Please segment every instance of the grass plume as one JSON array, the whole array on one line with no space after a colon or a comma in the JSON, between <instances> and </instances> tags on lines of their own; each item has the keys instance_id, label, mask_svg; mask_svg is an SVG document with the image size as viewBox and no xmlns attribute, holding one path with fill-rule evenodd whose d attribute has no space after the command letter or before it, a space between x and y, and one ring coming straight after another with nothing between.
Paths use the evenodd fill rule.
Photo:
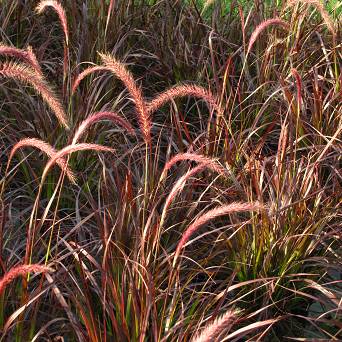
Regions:
<instances>
[{"instance_id":1,"label":"grass plume","mask_svg":"<svg viewBox=\"0 0 342 342\"><path fill-rule=\"evenodd\" d=\"M41 140L34 138L24 138L15 144L12 149L10 153L7 166L7 171L9 166L9 165L15 153L20 149L24 147L33 147L38 149L46 154L49 158L53 158L56 154L57 150L53 148L50 144ZM67 164L63 158L57 158L56 163L61 169L65 171L67 176L71 182L74 182L74 176L72 172L67 165Z\"/></svg>"},{"instance_id":2,"label":"grass plume","mask_svg":"<svg viewBox=\"0 0 342 342\"><path fill-rule=\"evenodd\" d=\"M214 320L214 322L207 324L202 331L195 336L190 342L213 342L217 341L218 336L223 332L229 332L229 331L233 325L237 318L238 310L234 309L230 309L222 315Z\"/></svg>"},{"instance_id":3,"label":"grass plume","mask_svg":"<svg viewBox=\"0 0 342 342\"><path fill-rule=\"evenodd\" d=\"M183 85L178 85L171 88L163 92L158 95L147 104L147 109L150 114L157 110L169 101L173 99L181 97L190 96L197 98L202 99L209 105L209 107L221 113L221 109L219 108L217 99L211 92L204 88L197 85L191 84L181 84Z\"/></svg>"},{"instance_id":4,"label":"grass plume","mask_svg":"<svg viewBox=\"0 0 342 342\"><path fill-rule=\"evenodd\" d=\"M178 244L176 250L173 264L175 265L178 258L181 252L185 245L193 234L206 223L220 216L227 215L232 213L243 212L247 212L265 209L265 206L257 202L251 203L242 203L237 202L226 205L220 206L209 211L197 218L185 231L182 235L181 239Z\"/></svg>"},{"instance_id":5,"label":"grass plume","mask_svg":"<svg viewBox=\"0 0 342 342\"><path fill-rule=\"evenodd\" d=\"M146 142L150 144L151 136L151 123L150 118L146 109L145 103L141 89L137 85L132 75L126 67L120 62L112 56L107 54L99 54L104 64L115 76L121 80L128 90L135 101L135 105L138 113L138 120Z\"/></svg>"},{"instance_id":6,"label":"grass plume","mask_svg":"<svg viewBox=\"0 0 342 342\"><path fill-rule=\"evenodd\" d=\"M167 212L167 211L177 194L184 188L185 184L188 179L205 170L206 169L211 169L214 171L219 171L220 169L215 166L213 168L213 163L211 162L202 162L202 163L195 167L187 171L184 175L179 178L172 188L170 192L165 201L160 221L160 226L162 226L164 222Z\"/></svg>"},{"instance_id":7,"label":"grass plume","mask_svg":"<svg viewBox=\"0 0 342 342\"><path fill-rule=\"evenodd\" d=\"M191 153L179 153L170 159L165 165L162 173L162 177L165 177L172 166L173 166L178 162L187 160L203 164L205 165L219 174L222 175L225 173L225 169L214 159L199 154Z\"/></svg>"},{"instance_id":8,"label":"grass plume","mask_svg":"<svg viewBox=\"0 0 342 342\"><path fill-rule=\"evenodd\" d=\"M10 78L30 85L39 93L55 115L60 123L62 125L68 129L69 128L66 114L61 103L56 96L52 90L42 77L34 70L22 64L17 63L13 62L7 62L0 64L0 77Z\"/></svg>"},{"instance_id":9,"label":"grass plume","mask_svg":"<svg viewBox=\"0 0 342 342\"><path fill-rule=\"evenodd\" d=\"M146 143L150 143L151 137L151 125L150 118L147 111L143 95L140 89L137 85L132 75L123 64L116 59L112 56L105 54L100 53L100 56L103 62L104 66L93 66L86 69L77 76L74 82L72 87L72 91L75 92L80 83L85 77L94 72L99 71L109 71L115 75L125 86L131 95L135 103L136 109L137 111L138 121Z\"/></svg>"},{"instance_id":10,"label":"grass plume","mask_svg":"<svg viewBox=\"0 0 342 342\"><path fill-rule=\"evenodd\" d=\"M28 273L39 273L52 272L52 269L46 266L37 264L33 264L29 265L20 265L12 268L7 272L4 275L0 280L0 295L4 291L7 286L15 279L20 276L24 276Z\"/></svg>"},{"instance_id":11,"label":"grass plume","mask_svg":"<svg viewBox=\"0 0 342 342\"><path fill-rule=\"evenodd\" d=\"M28 46L26 50L20 49L0 43L0 55L14 57L21 60L26 63L34 69L37 73L37 74L42 75L42 72L39 64L33 51L31 46Z\"/></svg>"},{"instance_id":12,"label":"grass plume","mask_svg":"<svg viewBox=\"0 0 342 342\"><path fill-rule=\"evenodd\" d=\"M118 124L128 131L130 135L134 135L134 129L129 122L114 112L106 111L102 111L104 112L97 112L92 114L80 124L74 135L72 142L72 144L76 144L76 143L79 139L85 132L90 126L100 121L107 120L109 120L116 124Z\"/></svg>"},{"instance_id":13,"label":"grass plume","mask_svg":"<svg viewBox=\"0 0 342 342\"><path fill-rule=\"evenodd\" d=\"M81 144L69 145L67 146L55 153L49 160L45 167L43 172L42 179L45 179L45 177L48 172L53 165L57 163L57 161L72 153L80 151L91 150L99 152L114 152L114 149L104 146L96 144L80 143Z\"/></svg>"},{"instance_id":14,"label":"grass plume","mask_svg":"<svg viewBox=\"0 0 342 342\"><path fill-rule=\"evenodd\" d=\"M285 20L278 18L271 18L263 22L257 26L253 32L249 41L247 52L250 52L254 44L261 33L266 29L271 26L278 26L283 28L288 31L290 28L289 24Z\"/></svg>"},{"instance_id":15,"label":"grass plume","mask_svg":"<svg viewBox=\"0 0 342 342\"><path fill-rule=\"evenodd\" d=\"M72 86L72 93L76 93L75 92L79 86L79 85L84 78L93 73L99 71L105 71L109 70L105 67L103 66L91 66L82 71L75 79Z\"/></svg>"},{"instance_id":16,"label":"grass plume","mask_svg":"<svg viewBox=\"0 0 342 342\"><path fill-rule=\"evenodd\" d=\"M66 45L69 45L69 35L67 22L65 10L59 2L54 0L46 0L39 2L39 3L36 8L37 13L40 14L48 7L52 7L54 9L58 16L64 33Z\"/></svg>"}]
</instances>

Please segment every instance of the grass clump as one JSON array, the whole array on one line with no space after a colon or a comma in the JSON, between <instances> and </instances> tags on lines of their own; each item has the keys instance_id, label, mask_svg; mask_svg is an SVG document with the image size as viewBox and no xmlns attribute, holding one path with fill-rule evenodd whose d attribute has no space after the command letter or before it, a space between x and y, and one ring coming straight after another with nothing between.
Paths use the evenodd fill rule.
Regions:
<instances>
[{"instance_id":1,"label":"grass clump","mask_svg":"<svg viewBox=\"0 0 342 342\"><path fill-rule=\"evenodd\" d=\"M0 340L33 341L47 340L94 341L230 341L339 340L341 336L341 126L340 23L329 7L318 1L254 2L251 7L238 2L153 2L139 1L70 2L42 1L38 4L4 1L0 17L1 32L0 57L1 134L0 199Z\"/></svg>"}]
</instances>

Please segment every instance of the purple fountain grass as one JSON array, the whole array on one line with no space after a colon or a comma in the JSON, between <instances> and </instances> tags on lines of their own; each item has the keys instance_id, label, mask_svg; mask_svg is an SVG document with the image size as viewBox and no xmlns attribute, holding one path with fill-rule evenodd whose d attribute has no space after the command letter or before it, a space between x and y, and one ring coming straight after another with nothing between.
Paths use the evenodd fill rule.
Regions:
<instances>
[{"instance_id":1,"label":"purple fountain grass","mask_svg":"<svg viewBox=\"0 0 342 342\"><path fill-rule=\"evenodd\" d=\"M38 149L43 152L49 157L51 158L55 156L57 152L51 145L46 142L43 141L35 138L24 138L14 145L10 153L6 170L8 170L9 165L16 151L24 147L33 147ZM70 181L74 182L75 178L73 173L69 168L67 165L66 161L61 157L56 160L56 164L63 170L67 173L66 174Z\"/></svg>"},{"instance_id":2,"label":"purple fountain grass","mask_svg":"<svg viewBox=\"0 0 342 342\"><path fill-rule=\"evenodd\" d=\"M11 62L6 62L1 64L0 65L0 77L4 77L13 79L29 84L41 95L43 99L47 104L56 116L60 123L67 128L69 128L67 120L66 114L61 103L43 78L33 69L25 65L17 63Z\"/></svg>"},{"instance_id":3,"label":"purple fountain grass","mask_svg":"<svg viewBox=\"0 0 342 342\"><path fill-rule=\"evenodd\" d=\"M247 51L247 53L249 53L255 42L260 34L267 28L271 26L279 26L284 28L287 30L291 29L288 23L282 19L278 18L271 18L259 24L253 32L250 39Z\"/></svg>"},{"instance_id":4,"label":"purple fountain grass","mask_svg":"<svg viewBox=\"0 0 342 342\"><path fill-rule=\"evenodd\" d=\"M79 143L81 144L69 145L67 146L55 153L50 159L46 165L43 172L42 179L44 180L46 176L47 173L52 166L57 163L58 160L74 152L88 150L92 150L100 152L112 152L112 154L115 150L109 147L103 146L103 145L84 143Z\"/></svg>"},{"instance_id":5,"label":"purple fountain grass","mask_svg":"<svg viewBox=\"0 0 342 342\"><path fill-rule=\"evenodd\" d=\"M169 101L173 99L181 97L190 96L197 98L203 99L207 104L220 113L222 109L218 105L217 98L208 90L202 87L192 84L182 84L173 87L163 92L158 95L148 103L147 108L149 114L153 113L159 108Z\"/></svg>"},{"instance_id":6,"label":"purple fountain grass","mask_svg":"<svg viewBox=\"0 0 342 342\"><path fill-rule=\"evenodd\" d=\"M181 251L192 235L202 226L208 222L220 216L226 215L231 213L242 212L247 212L265 209L265 206L257 202L245 203L239 202L235 202L227 205L220 206L209 211L197 218L186 230L182 235L182 237L177 246L174 259L173 265L175 265L178 257Z\"/></svg>"},{"instance_id":7,"label":"purple fountain grass","mask_svg":"<svg viewBox=\"0 0 342 342\"><path fill-rule=\"evenodd\" d=\"M32 273L50 272L54 271L50 268L46 266L37 264L33 264L31 265L20 265L10 269L0 280L0 295L4 291L7 286L16 278L20 276L24 276L28 273Z\"/></svg>"},{"instance_id":8,"label":"purple fountain grass","mask_svg":"<svg viewBox=\"0 0 342 342\"><path fill-rule=\"evenodd\" d=\"M176 196L184 187L186 182L189 178L202 171L208 167L210 168L210 164L208 163L201 163L201 164L192 169L188 170L183 176L179 178L173 187L165 201L160 221L160 226L162 226L164 222L167 210Z\"/></svg>"},{"instance_id":9,"label":"purple fountain grass","mask_svg":"<svg viewBox=\"0 0 342 342\"><path fill-rule=\"evenodd\" d=\"M31 66L39 75L42 75L42 72L40 66L32 49L33 48L29 46L26 50L22 49L18 49L18 48L5 45L1 43L0 44L0 55L14 57L20 59L24 62Z\"/></svg>"},{"instance_id":10,"label":"purple fountain grass","mask_svg":"<svg viewBox=\"0 0 342 342\"><path fill-rule=\"evenodd\" d=\"M119 124L129 132L129 134L133 135L135 134L134 129L129 122L114 112L106 111L102 111L104 112L97 112L92 114L86 119L81 123L74 135L72 142L73 145L76 144L79 139L91 125L103 120L109 120L116 124Z\"/></svg>"},{"instance_id":11,"label":"purple fountain grass","mask_svg":"<svg viewBox=\"0 0 342 342\"><path fill-rule=\"evenodd\" d=\"M57 14L59 18L64 34L65 38L64 47L63 72L63 85L62 90L63 98L65 99L67 89L67 85L68 81L67 81L69 73L68 74L69 62L69 34L66 15L64 9L61 4L57 1L53 0L40 1L40 2L36 8L36 13L40 14L48 7L52 7Z\"/></svg>"},{"instance_id":12,"label":"purple fountain grass","mask_svg":"<svg viewBox=\"0 0 342 342\"><path fill-rule=\"evenodd\" d=\"M336 37L336 31L334 23L329 14L324 7L323 3L321 1L317 0L304 0L306 1L300 0L289 0L287 3L287 7L292 6L293 6L302 2L305 4L309 4L314 6L321 15L325 24L334 37Z\"/></svg>"},{"instance_id":13,"label":"purple fountain grass","mask_svg":"<svg viewBox=\"0 0 342 342\"><path fill-rule=\"evenodd\" d=\"M134 99L136 108L138 113L138 120L146 142L150 143L151 138L150 134L151 128L150 116L149 118L145 103L141 90L137 85L132 75L122 63L117 60L112 56L104 54L99 54L105 66L117 77L122 81Z\"/></svg>"},{"instance_id":14,"label":"purple fountain grass","mask_svg":"<svg viewBox=\"0 0 342 342\"><path fill-rule=\"evenodd\" d=\"M184 187L188 179L194 176L198 173L206 169L210 169L215 172L219 173L220 175L224 175L224 170L215 160L199 155L186 153L184 154L178 154L167 163L160 179L162 179L163 176L170 167L178 161L183 160L189 160L195 161L201 163L199 165L187 171L184 175L179 178L172 188L165 201L160 220L159 226L160 230L164 223L168 208L169 208L172 202L177 195Z\"/></svg>"},{"instance_id":15,"label":"purple fountain grass","mask_svg":"<svg viewBox=\"0 0 342 342\"><path fill-rule=\"evenodd\" d=\"M191 153L182 153L176 155L169 160L166 164L163 170L161 178L165 177L169 169L177 162L186 160L193 161L199 163L203 163L207 166L206 167L210 168L221 175L225 174L225 169L221 166L219 164L216 160L199 154Z\"/></svg>"},{"instance_id":16,"label":"purple fountain grass","mask_svg":"<svg viewBox=\"0 0 342 342\"><path fill-rule=\"evenodd\" d=\"M218 105L215 96L209 91L197 85L181 85L173 87L156 96L156 98L146 105L141 91L137 86L135 81L132 75L123 64L110 55L100 54L100 56L105 66L93 66L86 69L78 75L74 82L72 89L73 93L76 90L83 78L92 73L98 71L109 70L122 81L134 99L138 114L138 120L146 142L150 143L150 138L151 122L150 118L151 114L164 104L172 99L179 97L190 96L203 99L218 112L222 112Z\"/></svg>"},{"instance_id":17,"label":"purple fountain grass","mask_svg":"<svg viewBox=\"0 0 342 342\"><path fill-rule=\"evenodd\" d=\"M190 160L195 161L201 163L197 166L189 170L181 177L180 177L172 188L165 202L165 203L161 217L160 224L161 226L165 218L167 209L168 209L176 195L183 189L185 184L187 180L195 175L200 172L206 169L209 169L221 175L225 174L224 170L215 160L199 155L187 153L183 154L178 154L167 163L163 171L162 175L167 172L173 164L174 164L178 161L183 160Z\"/></svg>"},{"instance_id":18,"label":"purple fountain grass","mask_svg":"<svg viewBox=\"0 0 342 342\"><path fill-rule=\"evenodd\" d=\"M117 78L121 80L127 89L130 93L132 97L135 102L136 109L138 113L138 120L140 128L144 136L145 142L149 144L151 140L151 125L150 118L148 114L143 96L141 91L138 87L132 75L122 63L117 60L112 56L100 53L100 56L104 64L103 66L93 66L86 69L78 75L73 84L72 90L74 93L80 83L85 77L94 72L99 71L109 71L113 73Z\"/></svg>"},{"instance_id":19,"label":"purple fountain grass","mask_svg":"<svg viewBox=\"0 0 342 342\"><path fill-rule=\"evenodd\" d=\"M340 122L338 45L331 33L338 35L337 12L332 13L328 23L322 0L285 0L281 9L270 2L256 1L252 9L232 0L228 16L222 16L221 1L205 0L202 15L207 9L212 15L200 31L194 1L181 1L167 12L162 1L152 6L129 5L124 1L52 1L36 0L32 8L32 1L6 1L0 14L3 29L15 41L28 42L24 45L0 44L0 91L4 94L0 149L9 151L0 153L5 162L0 188L0 292L4 306L0 305L2 339L35 340L63 335L80 340L157 341L175 340L191 342L271 339L283 330L289 339L303 339L311 323L314 335L329 339L339 335L339 283L331 278L339 272L340 230L336 218L339 201L336 197L340 190L339 165ZM48 271L30 268L42 259L58 261L63 268L55 277ZM186 115L189 125L184 125L184 115L168 118L173 102L184 109L195 108L198 116ZM124 112L110 106L123 88L125 96L121 102ZM172 81L180 73L172 65L178 65L185 79L176 84ZM40 121L33 109L38 104L44 111ZM322 309L317 317L310 315L317 302ZM23 256L23 260L10 264L6 257ZM16 112L16 104L31 111L25 115ZM39 61L38 47L47 62L40 68ZM74 182L79 174L80 185L65 183L64 176ZM98 142L97 136L104 127L105 142ZM61 125L64 118L72 130L68 132ZM110 54L93 57L96 49ZM132 34L125 35L128 17ZM119 145L123 155L112 154ZM37 4L38 17L30 12ZM307 298L311 304L298 309ZM164 26L163 34L152 30ZM38 32L39 24L48 37ZM26 44L32 44L38 58ZM29 172L20 171L29 163ZM284 9L287 3L298 5ZM13 94L6 94L18 84ZM17 227L26 231L19 234Z\"/></svg>"},{"instance_id":20,"label":"purple fountain grass","mask_svg":"<svg viewBox=\"0 0 342 342\"><path fill-rule=\"evenodd\" d=\"M223 331L227 332L231 329L238 317L239 310L231 309L219 317L215 319L212 323L207 324L201 332L195 335L191 342L215 342L219 336Z\"/></svg>"},{"instance_id":21,"label":"purple fountain grass","mask_svg":"<svg viewBox=\"0 0 342 342\"><path fill-rule=\"evenodd\" d=\"M37 5L36 10L38 14L40 14L48 7L52 7L56 12L60 20L61 24L65 37L66 45L68 45L69 38L67 37L69 36L67 22L65 11L63 7L62 7L60 3L54 0L44 0L46 1L42 1Z\"/></svg>"},{"instance_id":22,"label":"purple fountain grass","mask_svg":"<svg viewBox=\"0 0 342 342\"><path fill-rule=\"evenodd\" d=\"M31 64L35 71L36 69L37 73L43 76L43 73L40 65L37 59L32 47L30 46L28 46L26 50L27 50L28 57L32 64Z\"/></svg>"},{"instance_id":23,"label":"purple fountain grass","mask_svg":"<svg viewBox=\"0 0 342 342\"><path fill-rule=\"evenodd\" d=\"M72 88L72 93L74 93L78 87L80 83L84 78L93 73L97 71L108 71L108 68L103 66L91 66L82 71L76 78L74 81Z\"/></svg>"}]
</instances>

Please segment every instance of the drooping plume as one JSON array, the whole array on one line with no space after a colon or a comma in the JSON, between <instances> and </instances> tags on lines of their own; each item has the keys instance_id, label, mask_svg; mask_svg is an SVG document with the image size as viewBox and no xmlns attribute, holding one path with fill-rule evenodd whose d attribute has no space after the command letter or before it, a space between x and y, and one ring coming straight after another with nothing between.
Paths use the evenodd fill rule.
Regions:
<instances>
[{"instance_id":1,"label":"drooping plume","mask_svg":"<svg viewBox=\"0 0 342 342\"><path fill-rule=\"evenodd\" d=\"M247 212L265 209L265 206L264 206L258 202L246 203L237 202L226 205L220 206L209 211L197 218L186 230L182 235L181 239L177 246L174 259L174 266L181 251L192 235L202 226L208 222L220 216L226 215L231 213L242 212Z\"/></svg>"},{"instance_id":2,"label":"drooping plume","mask_svg":"<svg viewBox=\"0 0 342 342\"><path fill-rule=\"evenodd\" d=\"M166 176L166 175L168 171L175 163L186 160L205 164L207 167L212 169L218 173L222 175L226 172L225 171L223 167L214 159L199 154L191 153L179 153L173 157L168 161L164 167L162 174L162 177Z\"/></svg>"},{"instance_id":3,"label":"drooping plume","mask_svg":"<svg viewBox=\"0 0 342 342\"><path fill-rule=\"evenodd\" d=\"M148 103L147 108L149 114L154 112L162 106L171 100L177 98L181 97L190 96L197 98L202 99L213 109L219 112L222 110L218 107L218 102L215 96L208 90L204 88L197 85L191 84L181 84L183 85L178 85L171 88L161 93Z\"/></svg>"},{"instance_id":4,"label":"drooping plume","mask_svg":"<svg viewBox=\"0 0 342 342\"><path fill-rule=\"evenodd\" d=\"M4 291L7 286L15 279L20 276L24 276L28 273L50 272L52 272L52 269L46 266L41 265L37 264L34 264L30 265L23 265L17 266L9 270L0 280L0 295Z\"/></svg>"},{"instance_id":5,"label":"drooping plume","mask_svg":"<svg viewBox=\"0 0 342 342\"><path fill-rule=\"evenodd\" d=\"M62 105L52 90L43 78L33 69L25 65L13 62L6 62L1 64L0 65L0 77L10 78L30 85L41 95L43 99L53 112L59 121L64 127L69 128L67 121L67 117Z\"/></svg>"},{"instance_id":6,"label":"drooping plume","mask_svg":"<svg viewBox=\"0 0 342 342\"><path fill-rule=\"evenodd\" d=\"M24 147L33 147L38 149L43 152L49 157L51 158L55 156L57 152L51 145L44 141L34 138L24 138L14 145L10 153L9 159L8 162L7 169L15 153L20 149ZM72 172L67 165L67 164L63 158L57 158L56 163L60 168L66 172L66 174L70 181L74 182L74 178L75 178Z\"/></svg>"},{"instance_id":7,"label":"drooping plume","mask_svg":"<svg viewBox=\"0 0 342 342\"><path fill-rule=\"evenodd\" d=\"M109 120L116 124L120 125L124 128L132 135L134 134L134 130L130 123L128 121L121 117L117 114L113 112L105 111L101 112L97 112L91 115L81 123L74 135L72 142L72 144L76 144L80 137L84 134L88 127L100 121L107 120Z\"/></svg>"},{"instance_id":8,"label":"drooping plume","mask_svg":"<svg viewBox=\"0 0 342 342\"><path fill-rule=\"evenodd\" d=\"M86 69L77 76L72 87L72 91L75 92L80 83L85 77L94 72L101 71L109 71L114 74L117 78L121 80L127 89L134 100L137 113L137 118L146 143L150 143L151 139L151 123L145 103L141 89L137 85L132 75L129 71L124 64L117 60L112 56L99 53L100 56L103 62L103 66L92 66Z\"/></svg>"},{"instance_id":9,"label":"drooping plume","mask_svg":"<svg viewBox=\"0 0 342 342\"><path fill-rule=\"evenodd\" d=\"M232 327L237 318L239 311L234 309L231 309L219 317L215 319L212 323L206 325L205 328L192 339L191 342L215 342L219 336L223 331L228 332Z\"/></svg>"},{"instance_id":10,"label":"drooping plume","mask_svg":"<svg viewBox=\"0 0 342 342\"><path fill-rule=\"evenodd\" d=\"M258 37L265 29L271 26L279 26L287 30L289 30L289 24L285 21L279 18L273 18L265 21L258 25L254 31L253 32L250 39L248 47L247 52L251 52L250 51Z\"/></svg>"},{"instance_id":11,"label":"drooping plume","mask_svg":"<svg viewBox=\"0 0 342 342\"><path fill-rule=\"evenodd\" d=\"M72 93L74 93L78 87L80 83L84 78L93 73L97 71L108 71L108 68L107 68L103 66L91 66L82 71L76 78L74 81L72 88Z\"/></svg>"},{"instance_id":12,"label":"drooping plume","mask_svg":"<svg viewBox=\"0 0 342 342\"><path fill-rule=\"evenodd\" d=\"M140 88L137 85L132 75L126 67L112 56L104 54L99 54L105 66L118 78L123 82L135 102L135 104L138 116L138 120L146 142L150 143L151 135L150 137L151 125L150 118L148 114L142 92Z\"/></svg>"},{"instance_id":13,"label":"drooping plume","mask_svg":"<svg viewBox=\"0 0 342 342\"><path fill-rule=\"evenodd\" d=\"M48 7L52 7L56 12L60 20L63 31L64 32L66 45L68 45L69 40L69 36L67 23L66 14L64 9L60 3L54 0L44 0L46 1L41 1L36 8L37 13L40 14Z\"/></svg>"},{"instance_id":14,"label":"drooping plume","mask_svg":"<svg viewBox=\"0 0 342 342\"><path fill-rule=\"evenodd\" d=\"M26 50L20 49L0 43L0 55L12 57L16 58L21 60L33 68L37 73L37 74L42 75L42 72L40 66L32 49L33 48L29 46Z\"/></svg>"},{"instance_id":15,"label":"drooping plume","mask_svg":"<svg viewBox=\"0 0 342 342\"><path fill-rule=\"evenodd\" d=\"M100 152L114 152L114 149L104 146L96 144L80 143L81 144L69 145L60 150L52 156L46 165L43 172L42 179L46 179L45 178L48 172L53 165L57 163L58 160L65 157L74 152L88 150L92 150Z\"/></svg>"},{"instance_id":16,"label":"drooping plume","mask_svg":"<svg viewBox=\"0 0 342 342\"><path fill-rule=\"evenodd\" d=\"M186 172L183 176L179 178L172 188L170 192L165 201L160 221L160 225L162 226L166 216L167 211L177 194L183 189L185 185L187 180L192 177L201 172L207 168L210 168L210 165L207 163L202 163L197 166L193 168Z\"/></svg>"}]
</instances>

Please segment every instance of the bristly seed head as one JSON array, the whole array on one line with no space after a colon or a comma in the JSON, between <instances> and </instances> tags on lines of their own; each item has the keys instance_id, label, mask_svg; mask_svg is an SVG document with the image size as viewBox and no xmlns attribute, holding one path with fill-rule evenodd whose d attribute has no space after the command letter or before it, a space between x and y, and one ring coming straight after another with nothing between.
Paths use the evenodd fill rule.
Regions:
<instances>
[{"instance_id":1,"label":"bristly seed head","mask_svg":"<svg viewBox=\"0 0 342 342\"><path fill-rule=\"evenodd\" d=\"M67 146L55 153L50 159L46 165L43 172L42 179L44 180L50 168L60 159L74 152L88 150L92 150L100 152L110 152L114 154L115 150L109 147L96 144L80 143L81 144L69 145Z\"/></svg>"},{"instance_id":2,"label":"bristly seed head","mask_svg":"<svg viewBox=\"0 0 342 342\"><path fill-rule=\"evenodd\" d=\"M250 39L247 51L247 53L250 52L250 51L258 37L264 30L270 26L278 26L282 27L287 30L289 30L289 24L285 21L279 18L273 18L265 21L258 25L254 31L253 32Z\"/></svg>"},{"instance_id":3,"label":"bristly seed head","mask_svg":"<svg viewBox=\"0 0 342 342\"><path fill-rule=\"evenodd\" d=\"M46 266L37 264L32 264L30 265L23 265L17 266L11 269L7 272L5 274L0 280L0 294L3 294L2 293L7 286L8 285L16 278L20 276L25 276L27 273L52 272L54 271L50 268Z\"/></svg>"},{"instance_id":4,"label":"bristly seed head","mask_svg":"<svg viewBox=\"0 0 342 342\"><path fill-rule=\"evenodd\" d=\"M133 100L134 100L138 118L139 125L144 137L145 142L150 145L151 139L151 121L147 111L145 101L141 89L137 86L135 81L131 73L127 69L124 64L117 60L112 56L103 53L99 53L104 65L100 66L92 66L86 69L77 76L73 84L72 88L72 92L75 92L80 83L85 77L94 72L99 71L109 71L115 75L125 86L131 95Z\"/></svg>"},{"instance_id":5,"label":"bristly seed head","mask_svg":"<svg viewBox=\"0 0 342 342\"><path fill-rule=\"evenodd\" d=\"M82 136L89 126L103 120L109 120L116 124L119 124L129 132L129 134L134 135L135 133L133 128L129 122L114 112L104 111L102 112L98 112L94 113L84 120L80 125L74 135L72 142L72 144L76 144L80 137Z\"/></svg>"},{"instance_id":6,"label":"bristly seed head","mask_svg":"<svg viewBox=\"0 0 342 342\"><path fill-rule=\"evenodd\" d=\"M199 154L191 153L179 153L173 157L168 161L164 167L162 174L162 177L166 176L167 171L176 163L180 161L188 160L189 161L193 161L198 163L205 164L207 168L210 168L220 174L223 175L225 172L224 168L214 159Z\"/></svg>"},{"instance_id":7,"label":"bristly seed head","mask_svg":"<svg viewBox=\"0 0 342 342\"><path fill-rule=\"evenodd\" d=\"M105 66L118 78L123 82L135 102L136 109L137 111L139 124L143 133L146 144L150 144L151 140L151 125L152 125L148 111L147 112L145 101L141 89L137 85L132 75L125 65L110 55L99 53L100 56Z\"/></svg>"},{"instance_id":8,"label":"bristly seed head","mask_svg":"<svg viewBox=\"0 0 342 342\"><path fill-rule=\"evenodd\" d=\"M54 0L44 0L46 1L42 1L37 5L36 10L38 14L40 14L44 11L46 7L52 7L56 12L59 18L64 32L66 45L70 44L69 43L69 38L67 22L65 10L64 9L60 3Z\"/></svg>"},{"instance_id":9,"label":"bristly seed head","mask_svg":"<svg viewBox=\"0 0 342 342\"><path fill-rule=\"evenodd\" d=\"M224 314L217 318L211 323L207 324L201 332L197 334L190 342L215 342L219 336L223 331L227 332L231 329L238 317L240 311L236 309L230 309L224 313Z\"/></svg>"},{"instance_id":10,"label":"bristly seed head","mask_svg":"<svg viewBox=\"0 0 342 342\"><path fill-rule=\"evenodd\" d=\"M43 152L49 157L51 158L55 156L57 152L51 145L44 141L34 138L24 138L14 145L10 153L9 160L8 159L7 169L16 151L24 147L33 147L38 149ZM75 183L75 178L73 173L69 168L64 158L57 158L56 163L61 169L65 171L67 176L71 182Z\"/></svg>"},{"instance_id":11,"label":"bristly seed head","mask_svg":"<svg viewBox=\"0 0 342 342\"><path fill-rule=\"evenodd\" d=\"M201 226L217 217L225 215L232 213L241 212L247 212L265 209L265 206L258 202L246 203L239 202L235 202L227 205L220 206L209 211L197 218L186 230L182 235L181 239L177 246L174 258L173 265L175 266L177 259L181 252L181 251L190 238Z\"/></svg>"},{"instance_id":12,"label":"bristly seed head","mask_svg":"<svg viewBox=\"0 0 342 342\"><path fill-rule=\"evenodd\" d=\"M218 104L217 98L208 90L204 88L197 85L191 84L182 84L173 87L163 92L158 95L152 100L147 104L147 109L149 114L153 113L162 106L169 101L180 97L191 96L197 98L203 99L211 108L221 113L221 109Z\"/></svg>"},{"instance_id":13,"label":"bristly seed head","mask_svg":"<svg viewBox=\"0 0 342 342\"><path fill-rule=\"evenodd\" d=\"M27 46L27 50L20 49L0 43L0 55L13 57L16 58L20 59L24 62L26 63L34 69L37 73L38 74L42 76L42 71L34 53L31 46Z\"/></svg>"},{"instance_id":14,"label":"bristly seed head","mask_svg":"<svg viewBox=\"0 0 342 342\"><path fill-rule=\"evenodd\" d=\"M69 129L67 117L65 112L61 103L57 97L41 75L39 74L33 69L25 65L13 62L7 62L0 64L0 77L11 78L20 81L24 83L29 84L39 93L50 108L56 116L59 121L65 128Z\"/></svg>"}]
</instances>

